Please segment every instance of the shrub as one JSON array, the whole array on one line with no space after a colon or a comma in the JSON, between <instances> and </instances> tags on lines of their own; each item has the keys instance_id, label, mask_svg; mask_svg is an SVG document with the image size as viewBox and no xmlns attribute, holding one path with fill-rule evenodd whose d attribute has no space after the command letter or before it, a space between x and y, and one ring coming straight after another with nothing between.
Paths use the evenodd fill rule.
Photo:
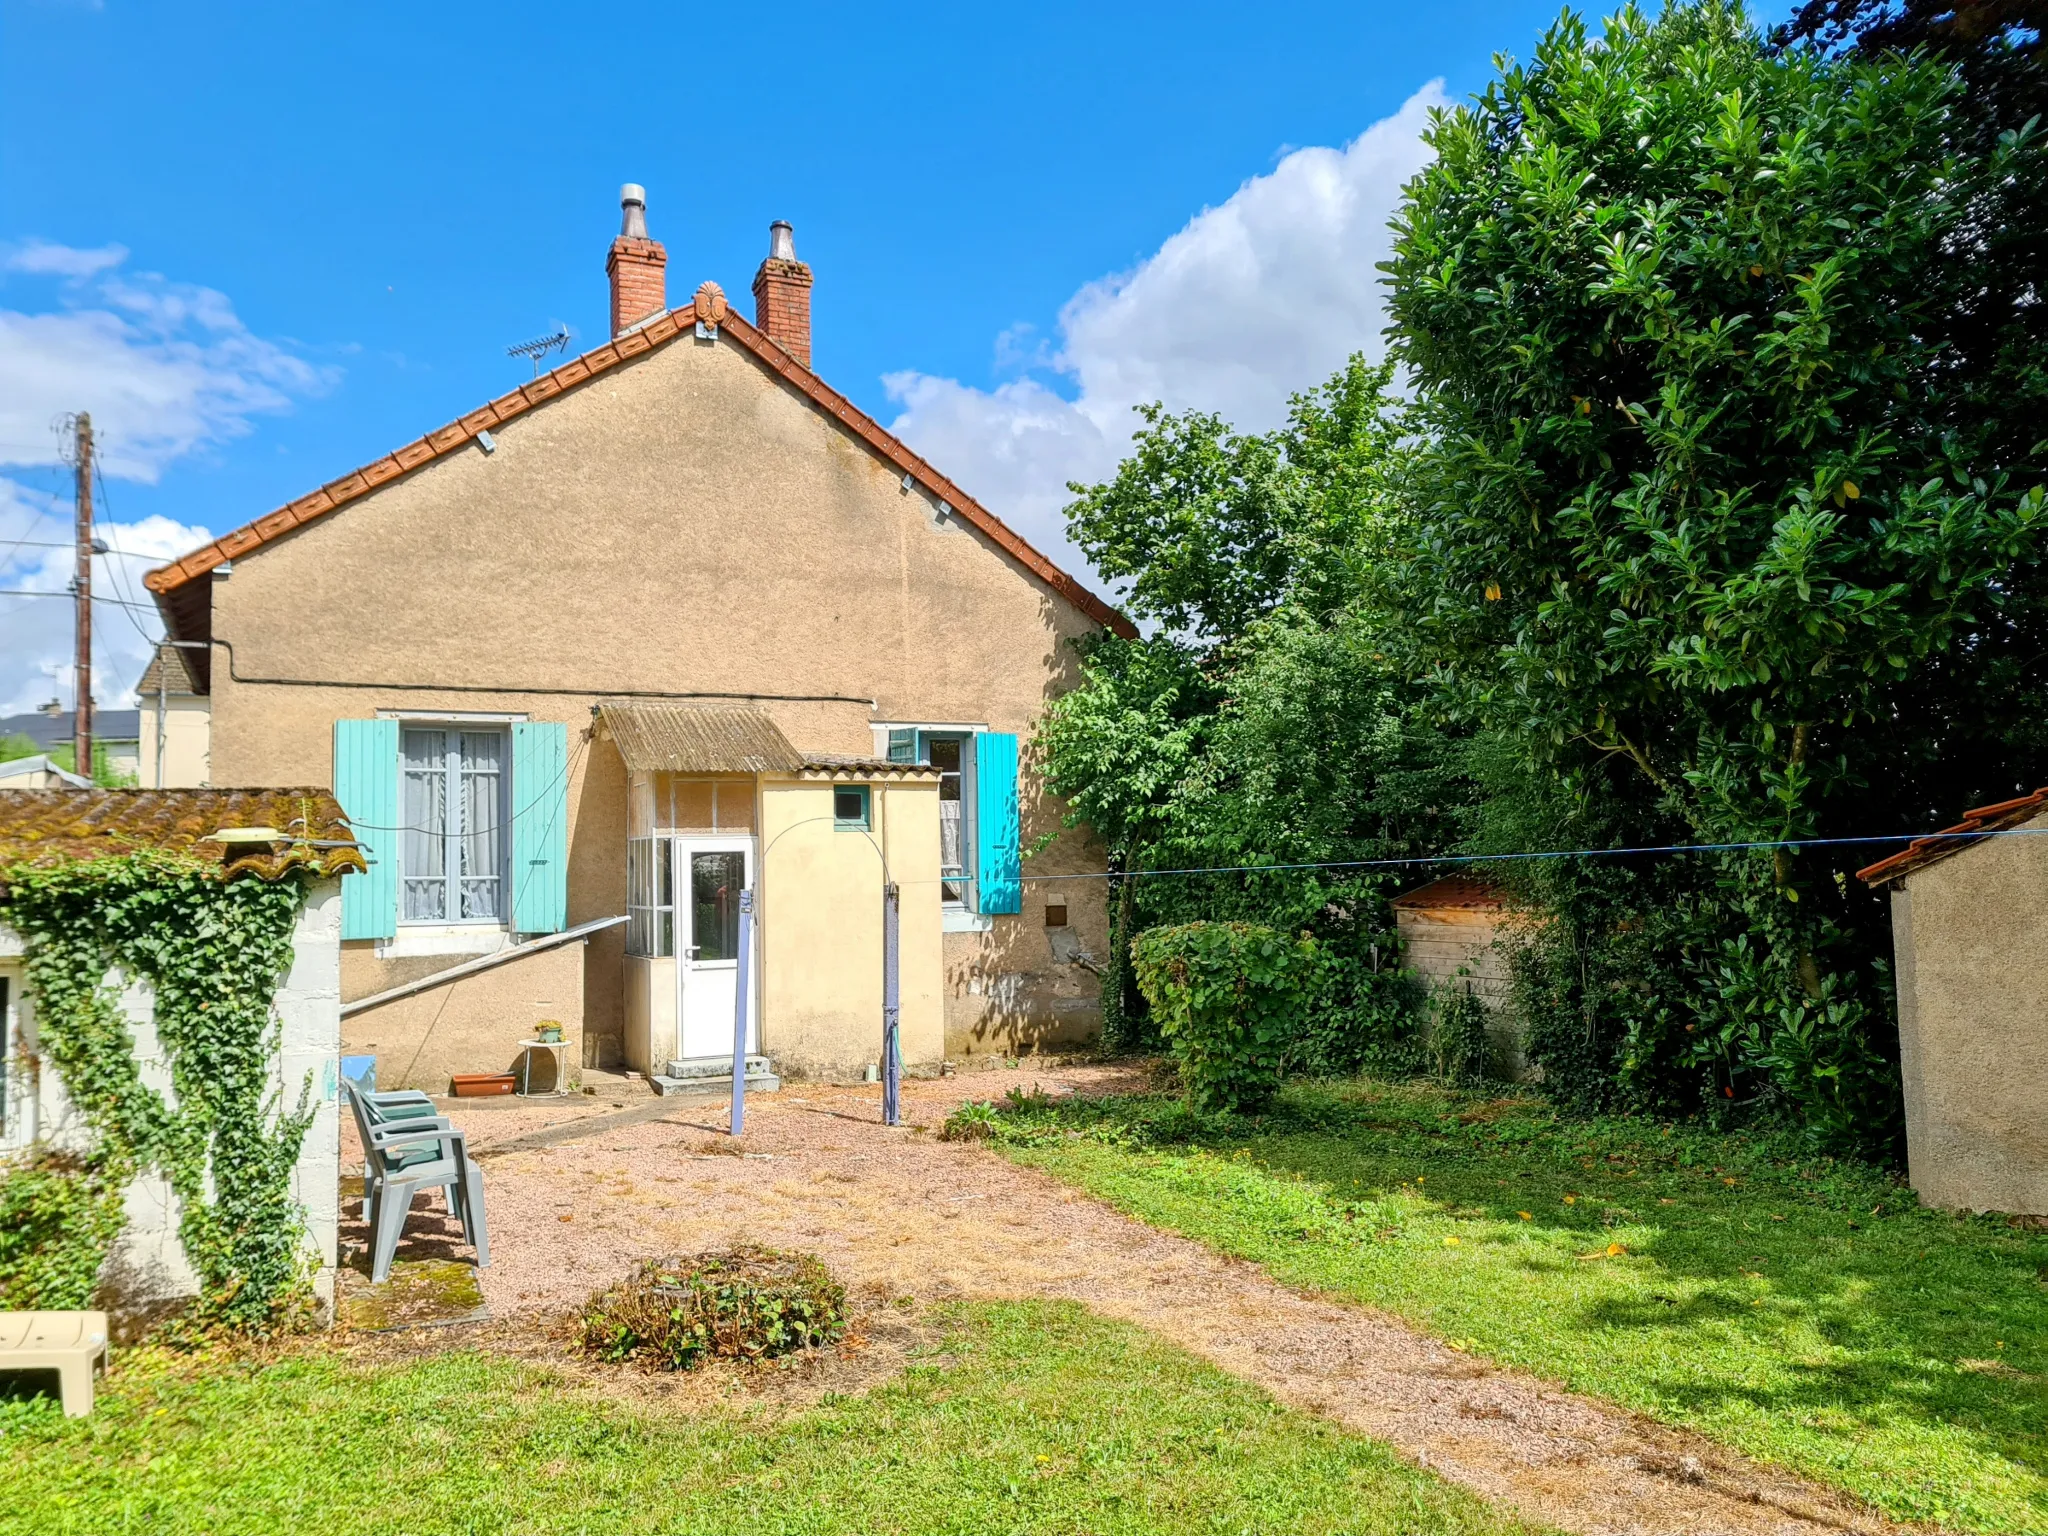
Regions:
<instances>
[{"instance_id":1,"label":"shrub","mask_svg":"<svg viewBox=\"0 0 2048 1536\"><path fill-rule=\"evenodd\" d=\"M1307 1076L1345 1079L1364 1073L1385 1077L1408 1076L1422 1069L1418 1039L1424 993L1411 974L1391 969L1375 971L1356 958L1333 955L1324 948L1323 983L1316 1000L1290 1045L1285 1069Z\"/></svg>"},{"instance_id":2,"label":"shrub","mask_svg":"<svg viewBox=\"0 0 2048 1536\"><path fill-rule=\"evenodd\" d=\"M711 1356L751 1359L774 1357L832 1342L845 1331L845 1292L817 1257L746 1246L724 1253L641 1262L630 1279L595 1296L580 1317L579 1344L583 1352L608 1361L636 1360L670 1370L691 1369Z\"/></svg>"},{"instance_id":3,"label":"shrub","mask_svg":"<svg viewBox=\"0 0 2048 1536\"><path fill-rule=\"evenodd\" d=\"M1433 999L1434 1017L1429 1039L1429 1053L1432 1072L1446 1083L1469 1086L1483 1081L1488 1074L1489 1044L1486 1032L1487 1008L1466 983L1453 982L1440 988Z\"/></svg>"},{"instance_id":4,"label":"shrub","mask_svg":"<svg viewBox=\"0 0 2048 1536\"><path fill-rule=\"evenodd\" d=\"M123 1225L122 1183L91 1162L58 1154L47 1154L0 1172L0 1310L78 1310L89 1305L103 1263Z\"/></svg>"},{"instance_id":5,"label":"shrub","mask_svg":"<svg viewBox=\"0 0 2048 1536\"><path fill-rule=\"evenodd\" d=\"M971 1102L957 1107L946 1117L939 1134L939 1140L960 1142L989 1140L995 1136L1000 1121L997 1107L991 1102Z\"/></svg>"},{"instance_id":6,"label":"shrub","mask_svg":"<svg viewBox=\"0 0 2048 1536\"><path fill-rule=\"evenodd\" d=\"M1251 1110L1263 1106L1277 1087L1287 1067L1291 1051L1326 1005L1328 970L1320 945L1305 935L1297 939L1257 924L1198 922L1146 931L1132 948L1138 982L1178 1062L1190 1103L1201 1109Z\"/></svg>"}]
</instances>

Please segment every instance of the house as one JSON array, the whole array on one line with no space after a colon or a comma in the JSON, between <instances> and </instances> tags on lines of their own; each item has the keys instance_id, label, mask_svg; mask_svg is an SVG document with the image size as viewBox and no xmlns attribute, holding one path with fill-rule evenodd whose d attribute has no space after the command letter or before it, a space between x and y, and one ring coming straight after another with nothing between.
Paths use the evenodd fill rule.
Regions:
<instances>
[{"instance_id":1,"label":"house","mask_svg":"<svg viewBox=\"0 0 2048 1536\"><path fill-rule=\"evenodd\" d=\"M267 1077L278 1104L290 1109L306 1091L312 1115L292 1177L292 1194L303 1212L316 1296L331 1302L337 1254L340 1144L338 1090L341 882L364 865L336 805L324 790L153 791L85 788L0 792L0 872L19 864L118 855L145 848L208 862L223 879L297 880L302 886L289 971L274 1000L279 1035ZM5 923L4 898L0 898L0 1160L40 1148L87 1151L90 1138L59 1074L46 1065L21 937ZM145 1171L124 1192L126 1226L101 1276L101 1290L114 1311L147 1315L155 1304L195 1295L199 1285L179 1239L180 1206L161 1174ZM171 1072L157 1034L150 987L117 973L112 977L131 1036L141 1088L157 1096L172 1093ZM289 838L221 843L213 835L235 828L293 833Z\"/></svg>"},{"instance_id":2,"label":"house","mask_svg":"<svg viewBox=\"0 0 2048 1536\"><path fill-rule=\"evenodd\" d=\"M2034 794L1970 811L1962 822L1857 872L1860 879L1890 891L1909 1181L1924 1203L1944 1209L2048 1215L2048 900L2048 788Z\"/></svg>"},{"instance_id":3,"label":"house","mask_svg":"<svg viewBox=\"0 0 2048 1536\"><path fill-rule=\"evenodd\" d=\"M209 735L207 702L190 659L189 649L170 641L160 644L136 684L136 694L144 707L137 711L138 727L136 782L145 789L172 786L209 786L211 778L207 752Z\"/></svg>"},{"instance_id":4,"label":"house","mask_svg":"<svg viewBox=\"0 0 2048 1536\"><path fill-rule=\"evenodd\" d=\"M1510 1077L1522 1078L1527 1067L1519 1032L1507 1006L1510 978L1507 952L1500 941L1514 925L1504 890L1490 881L1466 874L1442 878L1394 898L1391 904L1401 942L1403 966L1433 993L1449 988L1469 990L1488 1006L1488 1034L1496 1057Z\"/></svg>"},{"instance_id":5,"label":"house","mask_svg":"<svg viewBox=\"0 0 2048 1536\"><path fill-rule=\"evenodd\" d=\"M123 782L137 782L140 760L138 710L93 710L94 757L101 761L103 768ZM46 756L72 751L75 745L75 714L53 701L32 712L0 718L0 742L22 737L33 743L36 751Z\"/></svg>"},{"instance_id":6,"label":"house","mask_svg":"<svg viewBox=\"0 0 2048 1536\"><path fill-rule=\"evenodd\" d=\"M58 765L47 755L40 754L0 762L0 789L90 788L91 781Z\"/></svg>"},{"instance_id":7,"label":"house","mask_svg":"<svg viewBox=\"0 0 2048 1536\"><path fill-rule=\"evenodd\" d=\"M344 896L342 967L349 1051L378 1055L380 1082L440 1087L442 1070L510 1071L540 1016L563 1022L582 1065L684 1076L729 1055L741 1006L752 1048L794 1074L855 1077L880 1059L888 888L895 887L905 1066L1084 1041L1099 1030L1099 988L1078 959L1106 942L1102 883L1038 879L1101 872L1101 851L1043 792L1024 740L1045 703L1076 679L1075 640L1128 622L822 380L812 367L812 276L786 223L773 224L748 321L711 281L669 308L664 247L647 235L644 193L629 185L607 259L613 336L603 345L146 577L182 658L190 755L221 786L305 779L332 784L372 862ZM583 929L575 996L531 940ZM749 998L736 996L740 893L757 896ZM847 310L885 314L892 295L861 295ZM452 1052L434 1017L467 1019ZM1057 959L1048 925L1071 934Z\"/></svg>"}]
</instances>

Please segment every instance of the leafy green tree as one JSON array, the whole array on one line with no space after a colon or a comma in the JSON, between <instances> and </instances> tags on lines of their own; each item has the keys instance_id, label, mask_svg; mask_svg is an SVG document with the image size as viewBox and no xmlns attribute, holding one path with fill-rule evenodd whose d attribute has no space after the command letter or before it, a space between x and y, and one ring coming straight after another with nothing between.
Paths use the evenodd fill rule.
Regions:
<instances>
[{"instance_id":1,"label":"leafy green tree","mask_svg":"<svg viewBox=\"0 0 2048 1536\"><path fill-rule=\"evenodd\" d=\"M1943 269L1974 218L1976 188L2027 169L2038 148L2022 135L1966 161L1956 77L1931 62L1772 51L1735 7L1712 3L1619 13L1597 41L1569 15L1470 107L1439 115L1429 135L1437 159L1409 188L1389 268L1395 352L1413 380L1428 447L1418 461L1408 559L1377 567L1413 669L1433 668L1463 710L1618 839L1738 842L1872 832L1871 804L1909 802L1930 748L1897 740L1900 713L1941 670L1967 672L1978 641L2034 582L2044 506L2035 464L2010 464L1942 426L1960 388L1938 339L1946 320ZM1836 858L1778 853L1696 865L1683 930L1659 951L1701 1001L1665 1022L1724 1043L1730 1097L1768 1090L1836 1138L1888 1134L1897 1102L1884 1053L1883 914ZM1822 1036L1850 1044L1832 1059L1801 1046ZM1625 919L1612 907L1595 927L1611 936Z\"/></svg>"},{"instance_id":2,"label":"leafy green tree","mask_svg":"<svg viewBox=\"0 0 2048 1536\"><path fill-rule=\"evenodd\" d=\"M1072 536L1106 578L1128 583L1128 611L1176 641L1195 646L1225 645L1286 602L1323 614L1349 597L1349 562L1392 506L1387 471L1402 425L1401 407L1390 395L1391 365L1370 366L1356 356L1330 382L1294 400L1287 426L1275 433L1240 435L1217 415L1201 412L1171 413L1158 403L1139 408L1147 426L1134 436L1135 449L1108 483L1073 486L1067 515Z\"/></svg>"},{"instance_id":3,"label":"leafy green tree","mask_svg":"<svg viewBox=\"0 0 2048 1536\"><path fill-rule=\"evenodd\" d=\"M1340 974L1329 995L1339 1010L1394 1021L1404 1004L1393 995L1393 945L1383 898L1400 877L1389 870L1329 871L1288 866L1413 855L1452 837L1461 786L1432 691L1402 675L1373 614L1355 607L1360 571L1391 543L1398 516L1407 409L1390 391L1390 369L1355 359L1323 386L1296 398L1286 427L1258 438L1235 435L1215 417L1152 412L1131 456L1110 484L1078 488L1071 514L1077 537L1108 570L1132 581L1132 609L1156 627L1145 640L1096 640L1083 660L1083 684L1048 708L1038 740L1051 788L1109 844L1114 868L1144 876L1119 882L1105 1030L1121 1043L1144 1043L1144 1031L1125 1027L1137 1000L1122 965L1129 936L1150 925L1220 919L1317 932ZM1302 1064L1342 1065L1358 1033L1332 1025ZM1247 874L1158 873L1251 866Z\"/></svg>"}]
</instances>

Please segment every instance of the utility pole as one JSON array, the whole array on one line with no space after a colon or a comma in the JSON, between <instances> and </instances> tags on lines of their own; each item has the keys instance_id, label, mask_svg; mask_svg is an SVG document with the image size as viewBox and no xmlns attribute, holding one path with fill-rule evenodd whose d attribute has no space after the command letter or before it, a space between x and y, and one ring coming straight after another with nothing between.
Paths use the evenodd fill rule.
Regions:
<instances>
[{"instance_id":1,"label":"utility pole","mask_svg":"<svg viewBox=\"0 0 2048 1536\"><path fill-rule=\"evenodd\" d=\"M91 782L93 775L91 560L93 552L92 472L93 438L89 413L79 412L74 420L76 485L75 568L73 587L75 599L75 710L74 771Z\"/></svg>"}]
</instances>

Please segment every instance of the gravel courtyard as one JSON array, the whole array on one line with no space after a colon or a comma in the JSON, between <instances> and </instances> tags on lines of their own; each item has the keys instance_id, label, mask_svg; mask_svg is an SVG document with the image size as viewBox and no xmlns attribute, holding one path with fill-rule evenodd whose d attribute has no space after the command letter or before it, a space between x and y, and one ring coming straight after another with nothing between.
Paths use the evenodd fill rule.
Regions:
<instances>
[{"instance_id":1,"label":"gravel courtyard","mask_svg":"<svg viewBox=\"0 0 2048 1536\"><path fill-rule=\"evenodd\" d=\"M882 1126L878 1088L801 1085L748 1100L745 1137L727 1137L722 1099L648 1099L642 1086L560 1101L456 1101L447 1105L485 1167L493 1265L480 1278L495 1317L557 1315L627 1271L637 1258L749 1243L816 1251L858 1296L939 1301L957 1297L1066 1299L1150 1329L1290 1403L1391 1443L1419 1464L1537 1518L1592 1536L1737 1536L1897 1529L1840 1498L1688 1435L1479 1362L1380 1314L1303 1295L1272 1282L1261 1269L1150 1228L981 1147L942 1143L932 1134L955 1104L1037 1086L1054 1093L1119 1091L1139 1083L1131 1069L1094 1066L1026 1068L904 1084L904 1127ZM439 1205L420 1201L401 1256L464 1256ZM365 1236L359 1222L342 1230L360 1252Z\"/></svg>"}]
</instances>

